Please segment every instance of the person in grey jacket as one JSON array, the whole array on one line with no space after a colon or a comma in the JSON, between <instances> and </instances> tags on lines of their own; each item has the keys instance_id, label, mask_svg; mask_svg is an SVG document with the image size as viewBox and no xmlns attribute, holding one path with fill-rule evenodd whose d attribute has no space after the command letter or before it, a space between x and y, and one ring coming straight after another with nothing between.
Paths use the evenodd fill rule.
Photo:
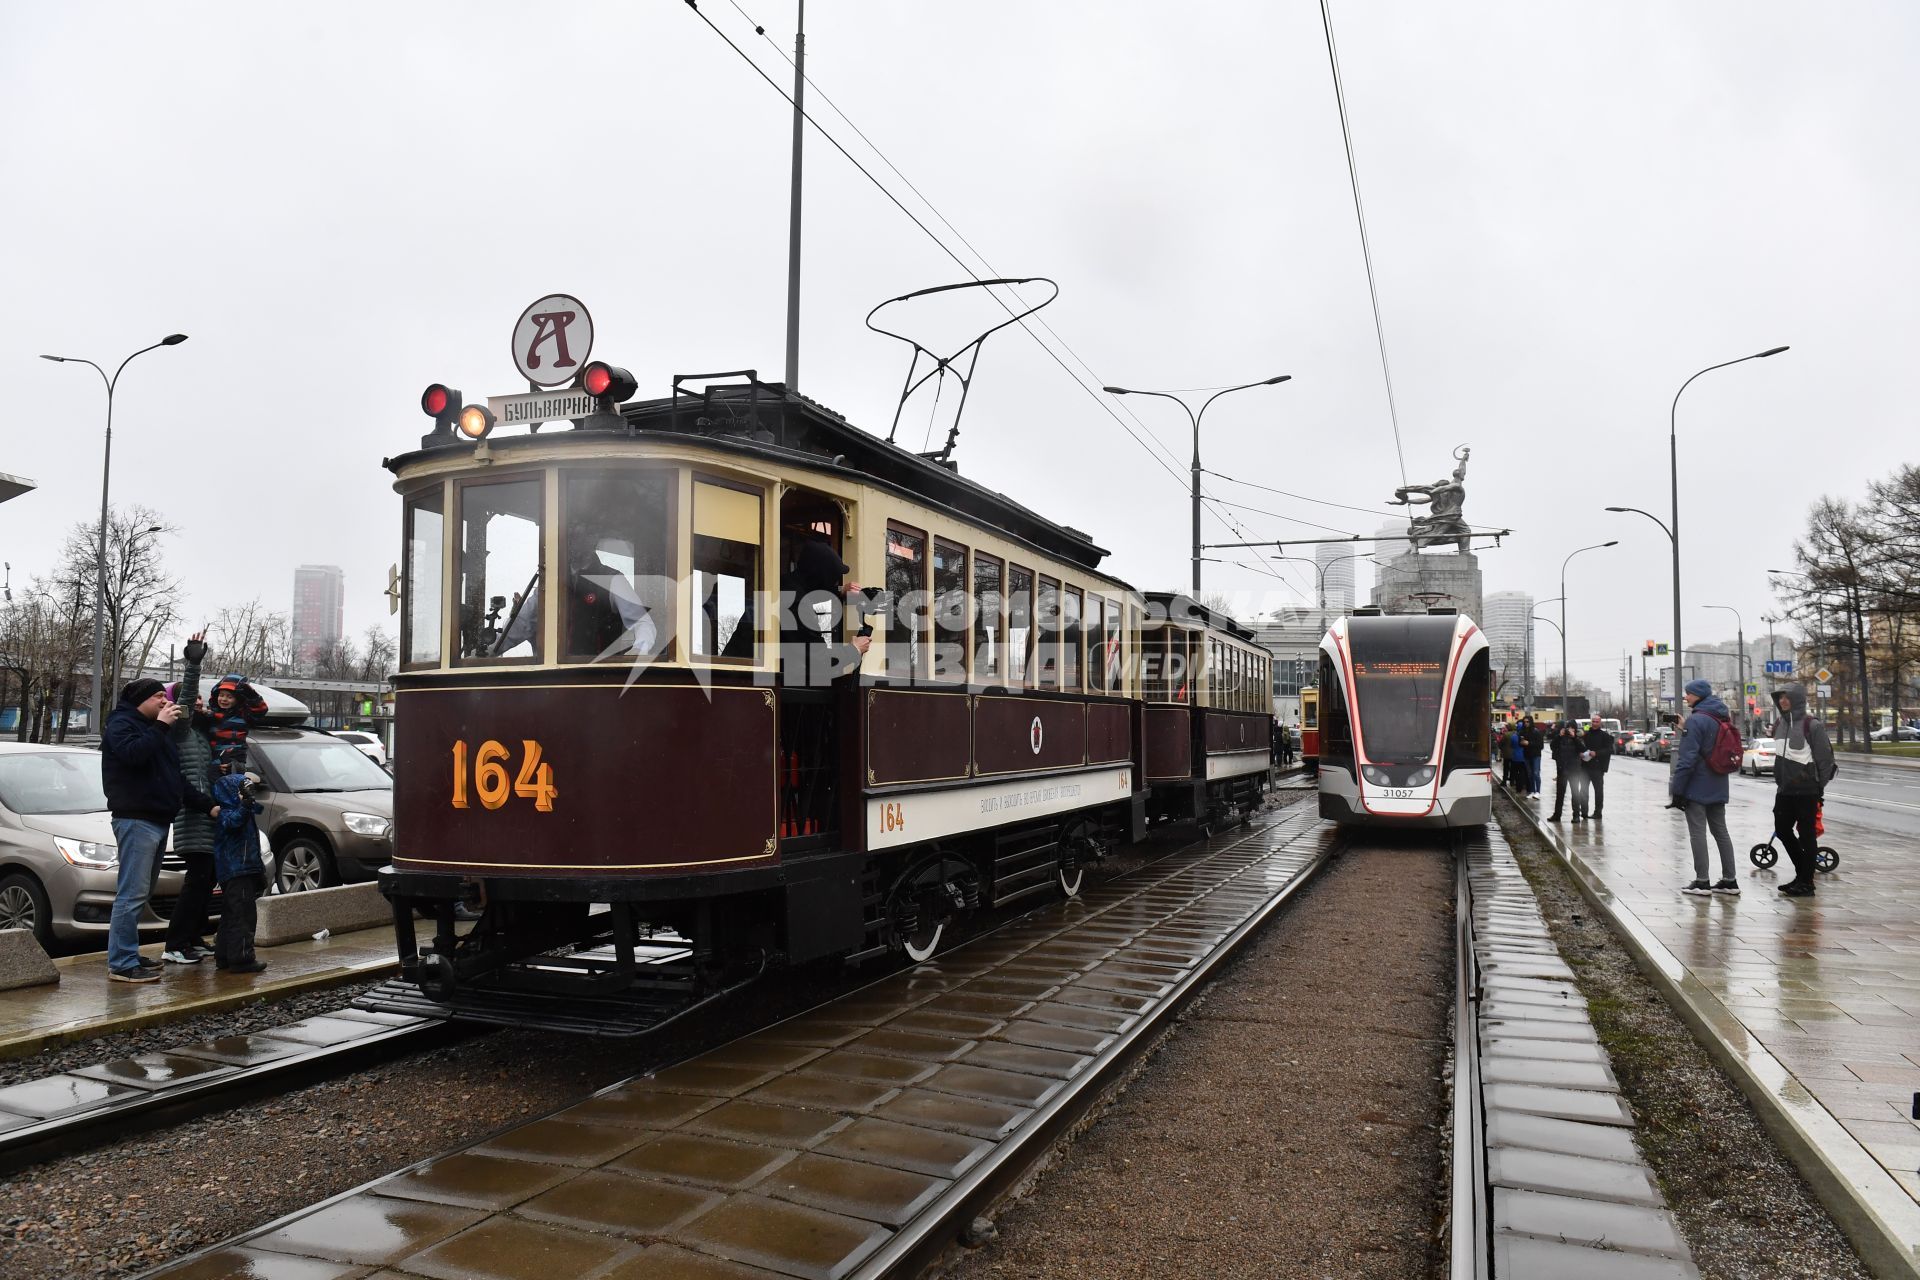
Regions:
<instances>
[{"instance_id":1,"label":"person in grey jacket","mask_svg":"<svg viewBox=\"0 0 1920 1280\"><path fill-rule=\"evenodd\" d=\"M163 961L175 964L197 964L213 952L203 942L214 883L213 851L216 823L203 812L184 807L172 823L172 850L185 861L185 879L168 928L162 954ZM171 732L183 775L197 788L211 791L212 753L206 734L192 725L192 712L198 709L201 665L207 653L204 630L191 636L183 651L185 663L181 680L168 691L171 699L189 711L172 725Z\"/></svg>"},{"instance_id":2,"label":"person in grey jacket","mask_svg":"<svg viewBox=\"0 0 1920 1280\"><path fill-rule=\"evenodd\" d=\"M1794 879L1779 888L1787 896L1814 896L1817 813L1824 789L1838 769L1823 722L1808 714L1805 687L1790 684L1774 691L1774 702L1778 713L1770 734L1778 740L1774 765L1776 796L1774 807L1775 829L1795 869Z\"/></svg>"},{"instance_id":3,"label":"person in grey jacket","mask_svg":"<svg viewBox=\"0 0 1920 1280\"><path fill-rule=\"evenodd\" d=\"M1730 793L1729 777L1708 767L1707 760L1717 738L1720 723L1731 719L1725 703L1712 693L1710 682L1696 679L1685 684L1683 695L1691 710L1676 741L1673 771L1670 777L1670 806L1685 810L1696 878L1681 891L1694 895L1739 894L1733 844L1726 823L1726 808ZM1721 879L1708 883L1709 864L1706 838L1710 830L1720 853Z\"/></svg>"}]
</instances>

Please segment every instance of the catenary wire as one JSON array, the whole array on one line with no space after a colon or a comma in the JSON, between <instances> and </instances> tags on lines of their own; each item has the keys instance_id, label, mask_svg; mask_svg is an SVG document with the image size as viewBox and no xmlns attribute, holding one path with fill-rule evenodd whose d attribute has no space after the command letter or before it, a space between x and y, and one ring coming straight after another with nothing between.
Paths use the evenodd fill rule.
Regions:
<instances>
[{"instance_id":1,"label":"catenary wire","mask_svg":"<svg viewBox=\"0 0 1920 1280\"><path fill-rule=\"evenodd\" d=\"M1391 422L1403 485L1408 483L1391 373L1359 183L1348 115L1327 0L1320 0L1320 9L1336 99L1368 285Z\"/></svg>"}]
</instances>

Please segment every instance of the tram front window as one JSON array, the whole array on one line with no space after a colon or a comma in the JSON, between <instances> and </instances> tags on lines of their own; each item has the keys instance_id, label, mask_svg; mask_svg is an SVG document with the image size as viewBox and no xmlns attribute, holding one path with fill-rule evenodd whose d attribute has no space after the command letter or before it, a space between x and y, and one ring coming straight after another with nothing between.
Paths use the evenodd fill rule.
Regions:
<instances>
[{"instance_id":1,"label":"tram front window","mask_svg":"<svg viewBox=\"0 0 1920 1280\"><path fill-rule=\"evenodd\" d=\"M460 529L458 619L460 660L471 662L504 658L539 659L541 639L541 593L540 588L542 482L535 478L498 483L465 485L459 489Z\"/></svg>"},{"instance_id":2,"label":"tram front window","mask_svg":"<svg viewBox=\"0 0 1920 1280\"><path fill-rule=\"evenodd\" d=\"M692 563L695 607L693 647L696 656L757 663L762 653L760 624L753 607L759 594L762 529L761 494L715 481L695 480L694 494Z\"/></svg>"},{"instance_id":3,"label":"tram front window","mask_svg":"<svg viewBox=\"0 0 1920 1280\"><path fill-rule=\"evenodd\" d=\"M438 484L429 493L408 502L406 510L407 528L405 582L406 663L411 664L436 665L441 660L443 608L444 497Z\"/></svg>"},{"instance_id":4,"label":"tram front window","mask_svg":"<svg viewBox=\"0 0 1920 1280\"><path fill-rule=\"evenodd\" d=\"M676 477L669 471L569 472L565 477L563 500L565 538L562 546L568 595L561 622L565 660L581 662L659 656L669 651L672 641L671 499Z\"/></svg>"},{"instance_id":5,"label":"tram front window","mask_svg":"<svg viewBox=\"0 0 1920 1280\"><path fill-rule=\"evenodd\" d=\"M1350 637L1359 730L1367 759L1379 763L1420 763L1432 760L1454 629L1453 617L1386 619L1364 628L1355 628Z\"/></svg>"}]
</instances>

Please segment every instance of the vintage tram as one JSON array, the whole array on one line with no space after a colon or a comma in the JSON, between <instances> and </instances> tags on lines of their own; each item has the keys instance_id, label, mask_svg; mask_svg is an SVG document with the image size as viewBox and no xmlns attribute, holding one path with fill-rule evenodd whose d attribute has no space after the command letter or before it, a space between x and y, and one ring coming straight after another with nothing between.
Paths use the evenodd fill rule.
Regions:
<instances>
[{"instance_id":1,"label":"vintage tram","mask_svg":"<svg viewBox=\"0 0 1920 1280\"><path fill-rule=\"evenodd\" d=\"M1300 691L1301 714L1299 747L1303 765L1310 769L1317 767L1320 748L1319 707L1319 691L1317 687L1308 687Z\"/></svg>"},{"instance_id":2,"label":"vintage tram","mask_svg":"<svg viewBox=\"0 0 1920 1280\"><path fill-rule=\"evenodd\" d=\"M1356 610L1353 616L1335 620L1320 645L1318 782L1320 815L1345 825L1447 827L1482 825L1491 820L1491 769L1489 645L1473 621L1450 610L1433 610L1426 614L1381 616L1374 610Z\"/></svg>"},{"instance_id":3,"label":"vintage tram","mask_svg":"<svg viewBox=\"0 0 1920 1280\"><path fill-rule=\"evenodd\" d=\"M506 437L438 385L422 403L438 422L417 450L386 460L403 503L402 664L395 682L395 856L379 878L398 930L402 976L365 999L371 1007L618 1034L640 1033L677 1009L750 980L768 965L936 951L956 917L1041 894L1077 894L1087 865L1158 817L1214 820L1256 804L1267 775L1269 657L1240 626L1178 597L1145 598L1100 567L1105 553L1088 538L962 476L948 459L912 453L858 429L822 405L745 374L659 400L616 405L561 429Z\"/></svg>"}]
</instances>

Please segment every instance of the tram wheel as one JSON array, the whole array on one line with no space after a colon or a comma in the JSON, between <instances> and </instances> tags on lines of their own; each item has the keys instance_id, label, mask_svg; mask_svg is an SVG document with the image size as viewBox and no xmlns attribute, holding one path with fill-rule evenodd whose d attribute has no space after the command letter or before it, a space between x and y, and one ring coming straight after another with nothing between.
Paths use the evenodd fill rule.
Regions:
<instances>
[{"instance_id":1,"label":"tram wheel","mask_svg":"<svg viewBox=\"0 0 1920 1280\"><path fill-rule=\"evenodd\" d=\"M932 957L938 948L944 932L945 920L921 928L901 938L902 948L909 959L916 963L924 962Z\"/></svg>"},{"instance_id":2,"label":"tram wheel","mask_svg":"<svg viewBox=\"0 0 1920 1280\"><path fill-rule=\"evenodd\" d=\"M1829 847L1821 846L1816 849L1814 861L1816 872L1829 872L1835 869L1839 863L1839 856L1836 851Z\"/></svg>"},{"instance_id":3,"label":"tram wheel","mask_svg":"<svg viewBox=\"0 0 1920 1280\"><path fill-rule=\"evenodd\" d=\"M1754 865L1761 868L1770 868L1776 864L1778 857L1778 850L1769 842L1756 844L1751 848L1749 856Z\"/></svg>"},{"instance_id":4,"label":"tram wheel","mask_svg":"<svg viewBox=\"0 0 1920 1280\"><path fill-rule=\"evenodd\" d=\"M1084 879L1085 868L1077 863L1070 866L1067 862L1056 863L1057 879L1066 899L1073 900L1079 898Z\"/></svg>"}]
</instances>

